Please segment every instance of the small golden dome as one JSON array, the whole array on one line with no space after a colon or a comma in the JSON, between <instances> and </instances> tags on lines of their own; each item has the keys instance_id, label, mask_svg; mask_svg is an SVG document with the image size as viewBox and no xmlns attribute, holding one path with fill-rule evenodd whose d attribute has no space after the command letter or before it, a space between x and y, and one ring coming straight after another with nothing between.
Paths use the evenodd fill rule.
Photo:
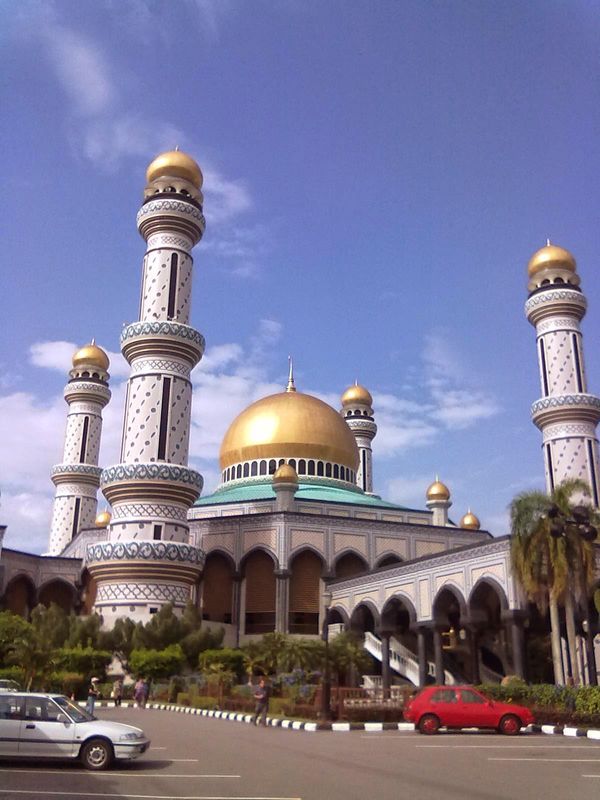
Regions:
<instances>
[{"instance_id":1,"label":"small golden dome","mask_svg":"<svg viewBox=\"0 0 600 800\"><path fill-rule=\"evenodd\" d=\"M107 372L110 363L107 354L99 347L95 343L93 339L92 342L76 351L72 359L73 368L84 366L95 366Z\"/></svg>"},{"instance_id":2,"label":"small golden dome","mask_svg":"<svg viewBox=\"0 0 600 800\"><path fill-rule=\"evenodd\" d=\"M290 464L282 464L276 471L273 476L273 484L288 483L293 483L298 484L298 476L296 471Z\"/></svg>"},{"instance_id":3,"label":"small golden dome","mask_svg":"<svg viewBox=\"0 0 600 800\"><path fill-rule=\"evenodd\" d=\"M440 500L447 501L450 497L450 492L447 486L436 477L436 479L428 488L426 494L427 500Z\"/></svg>"},{"instance_id":4,"label":"small golden dome","mask_svg":"<svg viewBox=\"0 0 600 800\"><path fill-rule=\"evenodd\" d=\"M356 471L359 460L358 450L354 436L342 416L330 406L317 398L300 392L288 391L266 397L254 403L240 413L230 426L224 437L220 452L221 471L232 465L256 459L285 458L304 458L336 463Z\"/></svg>"},{"instance_id":5,"label":"small golden dome","mask_svg":"<svg viewBox=\"0 0 600 800\"><path fill-rule=\"evenodd\" d=\"M459 525L460 528L475 530L480 530L480 521L476 515L472 513L470 508L467 513L461 518Z\"/></svg>"},{"instance_id":6,"label":"small golden dome","mask_svg":"<svg viewBox=\"0 0 600 800\"><path fill-rule=\"evenodd\" d=\"M202 188L203 176L199 166L194 159L185 153L178 150L173 150L158 155L150 164L147 169L146 176L148 184L158 178L165 176L182 178L190 182L198 189Z\"/></svg>"},{"instance_id":7,"label":"small golden dome","mask_svg":"<svg viewBox=\"0 0 600 800\"><path fill-rule=\"evenodd\" d=\"M528 274L530 278L543 270L550 268L553 269L560 268L576 273L576 261L572 254L564 248L549 243L537 251L531 258L528 264Z\"/></svg>"},{"instance_id":8,"label":"small golden dome","mask_svg":"<svg viewBox=\"0 0 600 800\"><path fill-rule=\"evenodd\" d=\"M95 523L96 527L103 528L107 527L111 520L111 514L106 510L99 513L95 519Z\"/></svg>"},{"instance_id":9,"label":"small golden dome","mask_svg":"<svg viewBox=\"0 0 600 800\"><path fill-rule=\"evenodd\" d=\"M341 398L341 402L343 407L356 404L366 405L371 407L373 402L373 398L367 389L357 384L349 387L343 394Z\"/></svg>"}]
</instances>

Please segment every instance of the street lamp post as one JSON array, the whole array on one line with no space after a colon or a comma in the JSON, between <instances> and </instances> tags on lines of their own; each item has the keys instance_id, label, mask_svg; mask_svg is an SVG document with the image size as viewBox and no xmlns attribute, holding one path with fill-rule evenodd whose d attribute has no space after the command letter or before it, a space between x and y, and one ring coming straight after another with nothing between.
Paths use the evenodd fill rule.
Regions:
<instances>
[{"instance_id":1,"label":"street lamp post","mask_svg":"<svg viewBox=\"0 0 600 800\"><path fill-rule=\"evenodd\" d=\"M551 521L550 535L557 539L566 537L567 528L574 529L582 540L590 543L595 541L598 536L598 529L591 524L590 508L584 505L576 506L571 509L571 517L567 516L557 505L553 504L548 510L548 516ZM597 685L597 673L595 657L594 633L589 622L588 600L586 592L586 606L584 610L585 617L581 623L585 634L586 650L588 668L588 679L590 685ZM572 653L572 658L576 658L576 654Z\"/></svg>"},{"instance_id":2,"label":"street lamp post","mask_svg":"<svg viewBox=\"0 0 600 800\"><path fill-rule=\"evenodd\" d=\"M329 653L329 615L332 597L332 593L326 590L323 594L324 606L324 613L322 635L322 639L324 643L324 668L322 677L321 694L321 709L320 713L322 720L327 721L331 719L331 683Z\"/></svg>"}]
</instances>

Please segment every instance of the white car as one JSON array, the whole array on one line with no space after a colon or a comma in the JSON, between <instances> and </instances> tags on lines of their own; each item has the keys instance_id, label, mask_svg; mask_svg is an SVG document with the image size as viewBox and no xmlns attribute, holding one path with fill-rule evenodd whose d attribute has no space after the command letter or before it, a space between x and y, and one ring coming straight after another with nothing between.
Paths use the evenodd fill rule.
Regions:
<instances>
[{"instance_id":1,"label":"white car","mask_svg":"<svg viewBox=\"0 0 600 800\"><path fill-rule=\"evenodd\" d=\"M92 770L102 770L108 768L114 759L130 760L138 757L148 749L150 741L139 728L116 722L100 720L91 715L63 696L43 693L26 693L0 690L0 756L5 757L80 759L85 767Z\"/></svg>"}]
</instances>

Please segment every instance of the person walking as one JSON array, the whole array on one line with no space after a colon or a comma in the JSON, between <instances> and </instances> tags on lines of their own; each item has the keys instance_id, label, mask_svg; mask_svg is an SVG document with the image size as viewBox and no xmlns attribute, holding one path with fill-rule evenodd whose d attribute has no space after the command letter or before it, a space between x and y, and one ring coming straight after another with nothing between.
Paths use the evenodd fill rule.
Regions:
<instances>
[{"instance_id":1,"label":"person walking","mask_svg":"<svg viewBox=\"0 0 600 800\"><path fill-rule=\"evenodd\" d=\"M122 679L118 678L113 682L112 696L114 700L115 707L120 707L122 702L123 687L123 683Z\"/></svg>"},{"instance_id":2,"label":"person walking","mask_svg":"<svg viewBox=\"0 0 600 800\"><path fill-rule=\"evenodd\" d=\"M148 697L149 691L149 685L143 677L139 677L135 685L134 690L134 698L137 704L138 708L145 708Z\"/></svg>"},{"instance_id":3,"label":"person walking","mask_svg":"<svg viewBox=\"0 0 600 800\"><path fill-rule=\"evenodd\" d=\"M86 710L88 714L93 715L96 700L100 697L100 693L98 688L99 680L97 677L92 677L88 689L86 706Z\"/></svg>"},{"instance_id":4,"label":"person walking","mask_svg":"<svg viewBox=\"0 0 600 800\"><path fill-rule=\"evenodd\" d=\"M264 678L261 678L254 694L254 698L256 701L255 713L252 719L252 724L266 726L266 719L268 710L269 700L271 692L270 686L268 686Z\"/></svg>"}]
</instances>

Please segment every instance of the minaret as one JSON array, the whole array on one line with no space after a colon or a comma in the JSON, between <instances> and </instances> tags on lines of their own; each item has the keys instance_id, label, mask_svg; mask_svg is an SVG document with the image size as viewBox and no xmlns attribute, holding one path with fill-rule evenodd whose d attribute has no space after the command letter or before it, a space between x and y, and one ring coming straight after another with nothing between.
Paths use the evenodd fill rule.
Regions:
<instances>
[{"instance_id":1,"label":"minaret","mask_svg":"<svg viewBox=\"0 0 600 800\"><path fill-rule=\"evenodd\" d=\"M548 241L547 245L536 252L528 263L529 296L525 306L526 317L536 330L542 397L532 404L532 420L542 432L547 491L551 493L558 484L570 478L582 479L590 486L591 499L595 506L599 505L597 424L600 419L600 398L588 393L584 364L582 336L579 324L586 312L586 299L581 290L574 257L563 248L552 245Z\"/></svg>"},{"instance_id":2,"label":"minaret","mask_svg":"<svg viewBox=\"0 0 600 800\"><path fill-rule=\"evenodd\" d=\"M81 529L94 527L97 508L97 491L99 486L101 470L98 463L102 424L102 410L110 399L111 393L108 387L108 375L109 360L105 352L92 341L74 354L68 382L64 391L64 397L69 406L62 463L52 467L51 478L56 487L49 540L48 555L59 555Z\"/></svg>"},{"instance_id":3,"label":"minaret","mask_svg":"<svg viewBox=\"0 0 600 800\"><path fill-rule=\"evenodd\" d=\"M448 511L452 504L450 497L450 492L447 486L439 480L436 474L436 479L428 488L426 494L426 504L428 508L432 510L432 524L439 527L448 526Z\"/></svg>"},{"instance_id":4,"label":"minaret","mask_svg":"<svg viewBox=\"0 0 600 800\"><path fill-rule=\"evenodd\" d=\"M356 483L363 491L369 494L373 493L372 449L371 443L377 432L377 426L373 418L372 397L368 390L356 383L347 389L341 397L342 408L340 412L354 435L359 451L360 460L356 476Z\"/></svg>"},{"instance_id":5,"label":"minaret","mask_svg":"<svg viewBox=\"0 0 600 800\"><path fill-rule=\"evenodd\" d=\"M148 167L144 201L137 217L138 230L148 244L143 263L139 321L122 328L121 349L131 368L127 387L120 464L102 471L101 489L113 508L106 541L88 546L87 567L99 585L94 607L108 625L123 614L142 621L170 602L180 612L194 595L203 561L202 551L189 545L188 509L201 493L202 476L187 467L192 393L190 372L204 354L204 337L188 324L192 284L192 249L202 237L206 225L202 211L202 173L193 158L176 150L159 155Z\"/></svg>"}]
</instances>

